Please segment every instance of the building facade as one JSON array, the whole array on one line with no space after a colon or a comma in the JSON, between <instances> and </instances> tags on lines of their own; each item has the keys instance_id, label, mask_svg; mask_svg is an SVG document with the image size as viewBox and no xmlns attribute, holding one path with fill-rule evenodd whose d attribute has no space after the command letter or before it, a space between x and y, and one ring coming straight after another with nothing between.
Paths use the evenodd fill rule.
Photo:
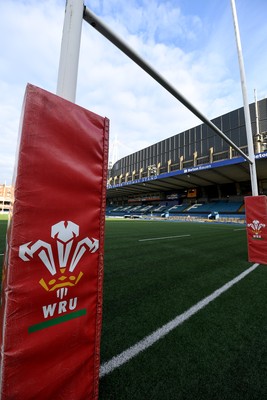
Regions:
<instances>
[{"instance_id":1,"label":"building facade","mask_svg":"<svg viewBox=\"0 0 267 400\"><path fill-rule=\"evenodd\" d=\"M11 208L12 195L13 191L12 186L9 186L5 184L0 184L0 214L9 213L9 212Z\"/></svg>"},{"instance_id":2,"label":"building facade","mask_svg":"<svg viewBox=\"0 0 267 400\"><path fill-rule=\"evenodd\" d=\"M119 184L133 182L138 179L166 173L177 170L181 170L222 160L228 160L239 156L239 154L226 142L208 127L204 124L202 124L177 134L123 158L117 161L113 166L109 172L108 188ZM248 153L245 123L244 110L243 107L213 119L212 122L246 154ZM267 150L267 100L266 98L255 103L250 104L250 112L255 151L256 154Z\"/></svg>"}]
</instances>

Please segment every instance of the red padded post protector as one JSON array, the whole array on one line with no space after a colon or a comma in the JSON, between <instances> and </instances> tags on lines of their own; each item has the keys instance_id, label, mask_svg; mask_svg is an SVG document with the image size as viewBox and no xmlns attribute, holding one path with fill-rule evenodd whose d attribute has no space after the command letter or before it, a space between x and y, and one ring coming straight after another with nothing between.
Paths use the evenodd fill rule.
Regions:
<instances>
[{"instance_id":1,"label":"red padded post protector","mask_svg":"<svg viewBox=\"0 0 267 400\"><path fill-rule=\"evenodd\" d=\"M27 85L23 107L18 152L15 171L13 208L8 229L7 244L3 272L1 319L1 400L85 400L98 398L98 389L100 354L100 339L102 312L102 294L105 208L108 150L108 120L59 97L32 85Z\"/></svg>"},{"instance_id":2,"label":"red padded post protector","mask_svg":"<svg viewBox=\"0 0 267 400\"><path fill-rule=\"evenodd\" d=\"M261 196L245 197L245 203L246 217L247 229L248 251L248 258L250 262L254 262L262 264L267 264L267 197L263 195L259 195Z\"/></svg>"}]
</instances>

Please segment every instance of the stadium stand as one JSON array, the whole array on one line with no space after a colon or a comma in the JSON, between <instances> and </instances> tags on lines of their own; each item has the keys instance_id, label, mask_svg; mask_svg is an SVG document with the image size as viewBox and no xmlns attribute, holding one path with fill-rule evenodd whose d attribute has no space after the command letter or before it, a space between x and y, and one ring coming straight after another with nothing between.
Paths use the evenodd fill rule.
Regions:
<instances>
[{"instance_id":1,"label":"stadium stand","mask_svg":"<svg viewBox=\"0 0 267 400\"><path fill-rule=\"evenodd\" d=\"M116 216L133 215L145 217L162 217L167 215L171 218L208 218L209 214L219 214L220 220L224 218L241 220L245 219L244 198L251 195L250 172L248 162L206 126L202 124L161 141L117 161L109 170L109 174L107 190L107 214ZM267 99L259 100L256 108L254 103L250 105L250 110L259 190L259 194L267 195ZM247 145L244 114L244 108L240 108L211 120L220 129L247 154Z\"/></svg>"},{"instance_id":2,"label":"stadium stand","mask_svg":"<svg viewBox=\"0 0 267 400\"><path fill-rule=\"evenodd\" d=\"M13 194L13 190L12 186L9 186L5 184L0 184L0 214L8 214L11 208L11 203Z\"/></svg>"}]
</instances>

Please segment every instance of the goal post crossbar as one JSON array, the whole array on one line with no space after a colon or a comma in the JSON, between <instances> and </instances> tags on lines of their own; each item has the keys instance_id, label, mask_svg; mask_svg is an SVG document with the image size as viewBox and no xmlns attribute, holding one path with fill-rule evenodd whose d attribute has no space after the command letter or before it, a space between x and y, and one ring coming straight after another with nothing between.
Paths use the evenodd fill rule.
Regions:
<instances>
[{"instance_id":1,"label":"goal post crossbar","mask_svg":"<svg viewBox=\"0 0 267 400\"><path fill-rule=\"evenodd\" d=\"M191 103L172 85L162 76L150 65L143 59L120 38L113 32L94 14L85 6L84 9L83 19L98 31L137 64L164 88L178 100L188 109L194 114L205 124L210 128L226 142L233 148L244 158L251 164L253 164L253 160L247 155L233 142L212 122L203 114Z\"/></svg>"}]
</instances>

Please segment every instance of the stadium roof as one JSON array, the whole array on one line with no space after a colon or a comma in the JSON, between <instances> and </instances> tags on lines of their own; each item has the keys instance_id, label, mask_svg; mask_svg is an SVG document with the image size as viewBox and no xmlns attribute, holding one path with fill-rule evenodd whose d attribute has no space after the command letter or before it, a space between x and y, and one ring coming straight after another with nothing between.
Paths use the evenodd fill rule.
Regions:
<instances>
[{"instance_id":1,"label":"stadium roof","mask_svg":"<svg viewBox=\"0 0 267 400\"><path fill-rule=\"evenodd\" d=\"M108 187L107 194L107 198L112 198L120 196L130 196L144 193L161 192L168 192L183 189L187 189L212 185L232 183L237 182L250 181L249 163L242 157L237 157L232 159L214 162L215 163L201 165L158 175L143 178L132 181L114 185ZM263 152L255 155L256 161L256 165L258 180L267 179L267 152Z\"/></svg>"}]
</instances>

